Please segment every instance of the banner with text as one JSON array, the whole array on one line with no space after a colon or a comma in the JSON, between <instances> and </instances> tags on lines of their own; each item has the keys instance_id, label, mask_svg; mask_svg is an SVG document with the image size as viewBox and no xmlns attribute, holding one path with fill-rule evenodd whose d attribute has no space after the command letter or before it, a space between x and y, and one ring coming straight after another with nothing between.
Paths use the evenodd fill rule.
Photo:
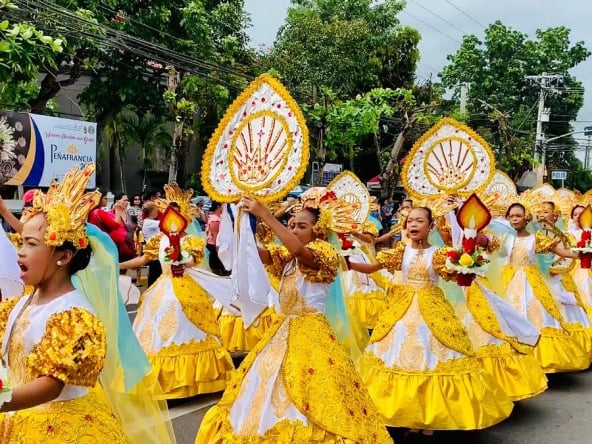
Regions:
<instances>
[{"instance_id":1,"label":"banner with text","mask_svg":"<svg viewBox=\"0 0 592 444\"><path fill-rule=\"evenodd\" d=\"M97 127L96 123L25 113L0 111L0 184L9 185L22 185L30 187L48 187L53 179L61 180L68 171L73 167L96 161L97 143ZM94 175L89 183L89 187L94 189L96 181Z\"/></svg>"}]
</instances>

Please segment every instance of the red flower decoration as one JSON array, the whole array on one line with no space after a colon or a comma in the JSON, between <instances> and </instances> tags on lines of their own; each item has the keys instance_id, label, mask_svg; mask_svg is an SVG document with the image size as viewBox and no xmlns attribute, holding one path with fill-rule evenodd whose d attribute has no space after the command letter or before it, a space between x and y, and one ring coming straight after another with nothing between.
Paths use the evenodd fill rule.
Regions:
<instances>
[{"instance_id":1,"label":"red flower decoration","mask_svg":"<svg viewBox=\"0 0 592 444\"><path fill-rule=\"evenodd\" d=\"M591 232L588 230L586 230L582 232L581 240L585 242L591 240L592 236Z\"/></svg>"},{"instance_id":2,"label":"red flower decoration","mask_svg":"<svg viewBox=\"0 0 592 444\"><path fill-rule=\"evenodd\" d=\"M577 247L580 248L584 248L586 245L586 241L584 240L579 240L581 241L577 242Z\"/></svg>"},{"instance_id":3,"label":"red flower decoration","mask_svg":"<svg viewBox=\"0 0 592 444\"><path fill-rule=\"evenodd\" d=\"M316 372L314 370L313 368L309 368L308 371L309 374L312 375Z\"/></svg>"},{"instance_id":4,"label":"red flower decoration","mask_svg":"<svg viewBox=\"0 0 592 444\"><path fill-rule=\"evenodd\" d=\"M457 261L458 259L458 255L456 251L452 250L451 250L447 252L447 257L452 261Z\"/></svg>"},{"instance_id":5,"label":"red flower decoration","mask_svg":"<svg viewBox=\"0 0 592 444\"><path fill-rule=\"evenodd\" d=\"M54 241L58 238L57 237L56 233L52 232L49 236L49 240Z\"/></svg>"}]
</instances>

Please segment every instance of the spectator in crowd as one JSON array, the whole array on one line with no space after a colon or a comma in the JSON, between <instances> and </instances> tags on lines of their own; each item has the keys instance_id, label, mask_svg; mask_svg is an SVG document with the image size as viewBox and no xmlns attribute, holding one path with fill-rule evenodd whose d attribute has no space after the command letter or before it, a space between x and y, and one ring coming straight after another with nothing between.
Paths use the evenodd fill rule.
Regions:
<instances>
[{"instance_id":1,"label":"spectator in crowd","mask_svg":"<svg viewBox=\"0 0 592 444\"><path fill-rule=\"evenodd\" d=\"M216 242L220 226L221 216L220 218L223 208L221 203L212 201L206 225L206 236L207 240L206 247L209 252L209 266L213 273L222 276L226 276L230 275L230 271L226 270L219 257L216 245Z\"/></svg>"}]
</instances>

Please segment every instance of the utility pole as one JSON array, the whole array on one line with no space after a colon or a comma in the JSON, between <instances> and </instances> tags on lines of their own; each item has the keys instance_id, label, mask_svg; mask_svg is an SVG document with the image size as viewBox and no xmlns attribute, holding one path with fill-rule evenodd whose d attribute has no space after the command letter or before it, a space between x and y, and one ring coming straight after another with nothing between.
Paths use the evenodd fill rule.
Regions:
<instances>
[{"instance_id":1,"label":"utility pole","mask_svg":"<svg viewBox=\"0 0 592 444\"><path fill-rule=\"evenodd\" d=\"M527 79L537 83L539 87L539 97L535 145L534 150L534 158L538 158L537 154L540 149L541 172L543 177L545 175L546 163L546 146L545 135L543 129L543 123L549 121L550 110L545 107L545 99L550 95L560 92L555 88L554 83L558 83L562 82L564 77L563 75L542 73L541 75L531 76L526 76Z\"/></svg>"},{"instance_id":2,"label":"utility pole","mask_svg":"<svg viewBox=\"0 0 592 444\"><path fill-rule=\"evenodd\" d=\"M468 83L464 82L460 84L460 109L461 113L465 113L467 108L468 96Z\"/></svg>"}]
</instances>

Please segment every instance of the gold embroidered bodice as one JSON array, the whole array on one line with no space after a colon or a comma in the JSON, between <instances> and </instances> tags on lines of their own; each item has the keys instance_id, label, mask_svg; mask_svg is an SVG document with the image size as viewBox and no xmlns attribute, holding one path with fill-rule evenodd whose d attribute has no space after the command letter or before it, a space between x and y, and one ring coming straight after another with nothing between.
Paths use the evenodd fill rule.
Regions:
<instances>
[{"instance_id":1,"label":"gold embroidered bodice","mask_svg":"<svg viewBox=\"0 0 592 444\"><path fill-rule=\"evenodd\" d=\"M280 314L287 316L298 316L314 314L318 314L319 310L314 307L308 306L305 299L299 292L297 286L297 279L300 273L295 260L292 260L285 268L280 285L279 298Z\"/></svg>"},{"instance_id":2,"label":"gold embroidered bodice","mask_svg":"<svg viewBox=\"0 0 592 444\"><path fill-rule=\"evenodd\" d=\"M26 306L16 320L12 330L13 332L9 340L8 347L8 363L11 373L12 382L15 387L19 387L32 380L32 378L27 376L27 356L25 352L25 333L29 327L31 320L31 306Z\"/></svg>"},{"instance_id":3,"label":"gold embroidered bodice","mask_svg":"<svg viewBox=\"0 0 592 444\"><path fill-rule=\"evenodd\" d=\"M416 256L409 268L407 272L407 284L411 287L417 289L421 289L426 288L433 285L430 276L429 269L426 262L424 253L421 251L419 251Z\"/></svg>"},{"instance_id":4,"label":"gold embroidered bodice","mask_svg":"<svg viewBox=\"0 0 592 444\"><path fill-rule=\"evenodd\" d=\"M527 245L528 237L523 238L517 237L515 240L512 250L510 258L510 263L515 266L526 266L531 265L530 256Z\"/></svg>"}]
</instances>

